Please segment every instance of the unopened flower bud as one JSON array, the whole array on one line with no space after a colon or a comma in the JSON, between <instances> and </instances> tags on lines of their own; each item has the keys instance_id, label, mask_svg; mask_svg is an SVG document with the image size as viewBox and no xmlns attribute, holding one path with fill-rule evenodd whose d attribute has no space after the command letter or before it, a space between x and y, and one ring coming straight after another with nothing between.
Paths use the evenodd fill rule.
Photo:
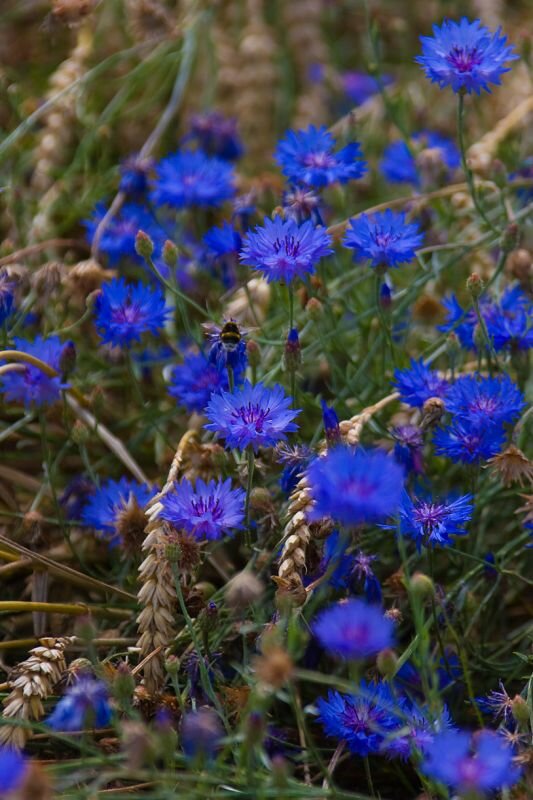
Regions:
<instances>
[{"instance_id":1,"label":"unopened flower bud","mask_svg":"<svg viewBox=\"0 0 533 800\"><path fill-rule=\"evenodd\" d=\"M509 252L518 246L520 239L520 229L517 223L513 222L508 224L501 238L501 246L502 250Z\"/></svg>"},{"instance_id":2,"label":"unopened flower bud","mask_svg":"<svg viewBox=\"0 0 533 800\"><path fill-rule=\"evenodd\" d=\"M390 678L394 676L398 667L398 658L395 652L390 648L386 648L378 653L376 661L376 664L380 674L387 678Z\"/></svg>"},{"instance_id":3,"label":"unopened flower bud","mask_svg":"<svg viewBox=\"0 0 533 800\"><path fill-rule=\"evenodd\" d=\"M301 363L301 348L299 340L298 332L296 328L292 328L289 332L285 344L283 360L284 369L293 372L297 370Z\"/></svg>"},{"instance_id":4,"label":"unopened flower bud","mask_svg":"<svg viewBox=\"0 0 533 800\"><path fill-rule=\"evenodd\" d=\"M524 698L517 694L511 702L512 715L520 727L524 728L528 725L530 717L530 710L527 703Z\"/></svg>"},{"instance_id":5,"label":"unopened flower bud","mask_svg":"<svg viewBox=\"0 0 533 800\"><path fill-rule=\"evenodd\" d=\"M71 431L71 437L73 442L79 445L83 445L90 439L91 433L88 427L80 420L76 420L73 425Z\"/></svg>"},{"instance_id":6,"label":"unopened flower bud","mask_svg":"<svg viewBox=\"0 0 533 800\"><path fill-rule=\"evenodd\" d=\"M219 615L218 608L215 602L209 601L205 607L200 613L198 617L198 622L201 630L206 635L214 630L215 630L218 620Z\"/></svg>"},{"instance_id":7,"label":"unopened flower bud","mask_svg":"<svg viewBox=\"0 0 533 800\"><path fill-rule=\"evenodd\" d=\"M272 782L277 789L283 789L288 787L289 769L289 765L287 760L283 755L278 753L273 756L271 760L271 768Z\"/></svg>"},{"instance_id":8,"label":"unopened flower bud","mask_svg":"<svg viewBox=\"0 0 533 800\"><path fill-rule=\"evenodd\" d=\"M424 430L438 423L444 414L445 412L445 405L443 400L438 397L430 397L425 402L422 409L422 418L419 426Z\"/></svg>"},{"instance_id":9,"label":"unopened flower bud","mask_svg":"<svg viewBox=\"0 0 533 800\"><path fill-rule=\"evenodd\" d=\"M60 354L59 363L59 368L62 374L65 376L69 375L75 369L77 356L76 347L73 341L69 340L63 346Z\"/></svg>"},{"instance_id":10,"label":"unopened flower bud","mask_svg":"<svg viewBox=\"0 0 533 800\"><path fill-rule=\"evenodd\" d=\"M509 253L506 263L506 271L513 277L517 279L520 283L525 284L532 278L532 270L533 260L530 252L524 248L520 248Z\"/></svg>"},{"instance_id":11,"label":"unopened flower bud","mask_svg":"<svg viewBox=\"0 0 533 800\"><path fill-rule=\"evenodd\" d=\"M466 287L472 298L476 300L480 297L482 293L484 288L484 284L481 278L478 273L472 273L469 277L466 282Z\"/></svg>"},{"instance_id":12,"label":"unopened flower bud","mask_svg":"<svg viewBox=\"0 0 533 800\"><path fill-rule=\"evenodd\" d=\"M178 249L174 243L169 240L166 240L163 246L162 257L165 264L171 268L175 267L177 263L179 255Z\"/></svg>"},{"instance_id":13,"label":"unopened flower bud","mask_svg":"<svg viewBox=\"0 0 533 800\"><path fill-rule=\"evenodd\" d=\"M173 654L167 656L164 662L164 666L167 673L172 676L176 677L178 674L180 666L180 662L177 656Z\"/></svg>"},{"instance_id":14,"label":"unopened flower bud","mask_svg":"<svg viewBox=\"0 0 533 800\"><path fill-rule=\"evenodd\" d=\"M217 714L209 708L203 708L187 714L183 717L181 728L181 736L183 751L190 758L203 758L212 759L215 755L223 734L223 730Z\"/></svg>"},{"instance_id":15,"label":"unopened flower bud","mask_svg":"<svg viewBox=\"0 0 533 800\"><path fill-rule=\"evenodd\" d=\"M306 312L313 321L316 321L320 319L323 313L323 305L319 299L312 297L308 301L305 307Z\"/></svg>"},{"instance_id":16,"label":"unopened flower bud","mask_svg":"<svg viewBox=\"0 0 533 800\"><path fill-rule=\"evenodd\" d=\"M460 353L461 347L459 339L457 335L454 331L451 331L446 338L446 350L451 360L454 361L458 354Z\"/></svg>"},{"instance_id":17,"label":"unopened flower bud","mask_svg":"<svg viewBox=\"0 0 533 800\"><path fill-rule=\"evenodd\" d=\"M341 435L338 417L333 407L328 407L326 403L322 400L322 408L324 429L328 447L331 447L339 443L341 439Z\"/></svg>"},{"instance_id":18,"label":"unopened flower bud","mask_svg":"<svg viewBox=\"0 0 533 800\"><path fill-rule=\"evenodd\" d=\"M151 257L154 251L154 245L152 240L148 234L141 230L139 230L136 236L135 243L135 249L138 255L147 260L151 259Z\"/></svg>"},{"instance_id":19,"label":"unopened flower bud","mask_svg":"<svg viewBox=\"0 0 533 800\"><path fill-rule=\"evenodd\" d=\"M410 585L413 592L417 597L423 600L433 598L435 595L435 587L433 582L430 577L420 572L415 572L411 578Z\"/></svg>"},{"instance_id":20,"label":"unopened flower bud","mask_svg":"<svg viewBox=\"0 0 533 800\"><path fill-rule=\"evenodd\" d=\"M251 711L247 718L245 729L247 743L254 745L258 744L263 741L265 730L265 721L263 715L257 711Z\"/></svg>"},{"instance_id":21,"label":"unopened flower bud","mask_svg":"<svg viewBox=\"0 0 533 800\"><path fill-rule=\"evenodd\" d=\"M122 709L128 709L131 705L132 699L135 688L135 679L128 664L124 661L119 661L113 683L113 693Z\"/></svg>"}]
</instances>

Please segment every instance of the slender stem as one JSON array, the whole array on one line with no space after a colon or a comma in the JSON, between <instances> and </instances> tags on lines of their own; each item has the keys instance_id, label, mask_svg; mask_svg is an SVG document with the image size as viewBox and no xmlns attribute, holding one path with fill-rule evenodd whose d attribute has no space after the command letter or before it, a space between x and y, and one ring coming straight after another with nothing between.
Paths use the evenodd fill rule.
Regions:
<instances>
[{"instance_id":1,"label":"slender stem","mask_svg":"<svg viewBox=\"0 0 533 800\"><path fill-rule=\"evenodd\" d=\"M294 295L293 286L292 282L287 284L288 301L289 315L289 333L293 329L294 325Z\"/></svg>"},{"instance_id":2,"label":"slender stem","mask_svg":"<svg viewBox=\"0 0 533 800\"><path fill-rule=\"evenodd\" d=\"M374 788L373 783L370 765L368 756L365 756L363 759L364 766L369 792L372 798L375 798L376 796Z\"/></svg>"},{"instance_id":3,"label":"slender stem","mask_svg":"<svg viewBox=\"0 0 533 800\"><path fill-rule=\"evenodd\" d=\"M250 445L247 450L247 459L248 467L247 484L245 506L245 520L248 538L250 539L251 534L250 527L250 502L252 489L253 479L255 460L255 456L253 448Z\"/></svg>"},{"instance_id":4,"label":"slender stem","mask_svg":"<svg viewBox=\"0 0 533 800\"><path fill-rule=\"evenodd\" d=\"M458 94L457 119L457 123L458 139L462 165L471 198L475 208L478 214L491 231L499 235L500 231L496 228L487 216L480 202L475 183L473 174L467 164L466 149L464 137L464 93L460 91Z\"/></svg>"},{"instance_id":5,"label":"slender stem","mask_svg":"<svg viewBox=\"0 0 533 800\"><path fill-rule=\"evenodd\" d=\"M229 392L233 393L235 385L234 376L234 371L232 367L228 364L227 363L227 369Z\"/></svg>"}]
</instances>

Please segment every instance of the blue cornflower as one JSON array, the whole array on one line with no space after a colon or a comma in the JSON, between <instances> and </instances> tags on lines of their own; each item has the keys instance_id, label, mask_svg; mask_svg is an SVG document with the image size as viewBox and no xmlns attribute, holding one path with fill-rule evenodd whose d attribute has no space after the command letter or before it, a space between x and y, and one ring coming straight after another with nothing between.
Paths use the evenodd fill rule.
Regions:
<instances>
[{"instance_id":1,"label":"blue cornflower","mask_svg":"<svg viewBox=\"0 0 533 800\"><path fill-rule=\"evenodd\" d=\"M490 321L489 330L494 347L498 351L507 349L513 352L533 348L533 307L522 294L525 302L518 302L514 308L503 309L503 303L497 308Z\"/></svg>"},{"instance_id":2,"label":"blue cornflower","mask_svg":"<svg viewBox=\"0 0 533 800\"><path fill-rule=\"evenodd\" d=\"M411 473L420 474L423 470L423 449L424 443L422 430L418 427L413 425L404 425L392 428L391 433L395 441L394 452L395 459L406 469L407 473Z\"/></svg>"},{"instance_id":3,"label":"blue cornflower","mask_svg":"<svg viewBox=\"0 0 533 800\"><path fill-rule=\"evenodd\" d=\"M133 203L126 203L109 221L100 240L99 251L107 256L110 265L114 265L123 258L133 260L141 264L142 260L135 248L135 240L139 230L143 230L153 238L156 238L154 231L156 224L154 219L143 206ZM92 218L84 221L89 243L92 244L93 238L98 226L108 209L100 202L95 208Z\"/></svg>"},{"instance_id":4,"label":"blue cornflower","mask_svg":"<svg viewBox=\"0 0 533 800\"><path fill-rule=\"evenodd\" d=\"M292 447L283 443L276 448L276 461L285 465L282 473L280 477L280 485L283 492L287 495L291 493L296 486L312 456L312 452L308 447L299 445Z\"/></svg>"},{"instance_id":5,"label":"blue cornflower","mask_svg":"<svg viewBox=\"0 0 533 800\"><path fill-rule=\"evenodd\" d=\"M364 213L355 218L350 220L350 226L342 243L347 247L354 250L354 260L370 260L371 266L384 268L389 267L397 267L414 259L416 249L420 247L423 241L423 235L420 231L417 223L407 223L405 213L398 213L388 210L369 216Z\"/></svg>"},{"instance_id":6,"label":"blue cornflower","mask_svg":"<svg viewBox=\"0 0 533 800\"><path fill-rule=\"evenodd\" d=\"M238 132L236 119L225 116L215 111L194 115L190 121L190 134L185 138L194 140L205 153L229 161L237 160L242 154L244 149Z\"/></svg>"},{"instance_id":7,"label":"blue cornflower","mask_svg":"<svg viewBox=\"0 0 533 800\"><path fill-rule=\"evenodd\" d=\"M133 155L124 160L120 169L120 179L119 190L128 196L134 198L138 197L141 198L145 195L148 189L148 178L153 169L153 161L148 158L142 158L137 155Z\"/></svg>"},{"instance_id":8,"label":"blue cornflower","mask_svg":"<svg viewBox=\"0 0 533 800\"><path fill-rule=\"evenodd\" d=\"M189 712L184 715L181 725L181 742L184 753L189 758L205 758L209 760L214 758L224 735L224 731L217 715L213 710L207 707L203 707L198 710Z\"/></svg>"},{"instance_id":9,"label":"blue cornflower","mask_svg":"<svg viewBox=\"0 0 533 800\"><path fill-rule=\"evenodd\" d=\"M501 716L503 721L507 726L512 725L514 720L513 713L513 700L509 695L501 679L499 682L500 691L492 691L485 697L477 697L476 702L478 706L483 712L491 714L496 721Z\"/></svg>"},{"instance_id":10,"label":"blue cornflower","mask_svg":"<svg viewBox=\"0 0 533 800\"><path fill-rule=\"evenodd\" d=\"M377 449L365 451L359 448L355 450L340 446L327 453L324 457L316 458L309 467L307 472L314 504L309 516L312 520L330 516L341 524L353 525L380 520L396 512L401 498L404 475L402 468L383 451Z\"/></svg>"},{"instance_id":11,"label":"blue cornflower","mask_svg":"<svg viewBox=\"0 0 533 800\"><path fill-rule=\"evenodd\" d=\"M310 578L304 578L304 585L306 585L330 572L326 583L330 586L337 589L345 588L349 585L354 567L354 556L346 554L346 540L341 535L338 530L334 530L326 539L324 543L322 558L319 564L315 575Z\"/></svg>"},{"instance_id":12,"label":"blue cornflower","mask_svg":"<svg viewBox=\"0 0 533 800\"><path fill-rule=\"evenodd\" d=\"M357 105L360 105L380 91L380 84L384 87L393 83L393 77L386 75L381 75L379 80L366 73L355 71L349 71L341 74L341 80L344 91L349 99Z\"/></svg>"},{"instance_id":13,"label":"blue cornflower","mask_svg":"<svg viewBox=\"0 0 533 800\"><path fill-rule=\"evenodd\" d=\"M218 392L229 388L227 373L225 369L220 369L217 364L209 361L203 353L186 353L183 364L174 367L171 374L171 382L168 388L168 393L177 399L180 404L184 406L190 414L194 411L202 413L214 392Z\"/></svg>"},{"instance_id":14,"label":"blue cornflower","mask_svg":"<svg viewBox=\"0 0 533 800\"><path fill-rule=\"evenodd\" d=\"M493 377L483 377L467 375L459 377L446 393L445 398L446 409L454 418L458 417L466 422L472 422L476 425L490 422L496 424L514 421L524 407L524 399L520 390L508 375Z\"/></svg>"},{"instance_id":15,"label":"blue cornflower","mask_svg":"<svg viewBox=\"0 0 533 800\"><path fill-rule=\"evenodd\" d=\"M319 720L322 724L327 735L345 741L352 753L363 756L379 752L387 736L402 725L398 714L402 712L401 701L395 700L388 685L382 682L372 683L361 681L357 688L357 694L347 695L334 691L329 691L327 701L323 698L318 699Z\"/></svg>"},{"instance_id":16,"label":"blue cornflower","mask_svg":"<svg viewBox=\"0 0 533 800\"><path fill-rule=\"evenodd\" d=\"M472 516L473 510L472 495L468 494L441 500L435 500L429 497L425 498L412 498L404 491L399 509L400 535L414 539L419 551L422 545L429 547L451 545L450 535L466 535L465 526ZM393 530L393 525L382 526Z\"/></svg>"},{"instance_id":17,"label":"blue cornflower","mask_svg":"<svg viewBox=\"0 0 533 800\"><path fill-rule=\"evenodd\" d=\"M0 271L0 326L9 318L13 310L14 302L15 282L11 279L7 270L2 268Z\"/></svg>"},{"instance_id":18,"label":"blue cornflower","mask_svg":"<svg viewBox=\"0 0 533 800\"><path fill-rule=\"evenodd\" d=\"M28 768L28 763L24 757L19 751L9 747L2 746L0 749L0 796L17 790L23 782L26 776Z\"/></svg>"},{"instance_id":19,"label":"blue cornflower","mask_svg":"<svg viewBox=\"0 0 533 800\"><path fill-rule=\"evenodd\" d=\"M382 748L387 755L405 760L413 754L413 750L426 753L437 735L452 728L452 722L446 705L437 718L433 718L427 708L406 702L403 708L403 714L397 736L395 731L383 744Z\"/></svg>"},{"instance_id":20,"label":"blue cornflower","mask_svg":"<svg viewBox=\"0 0 533 800\"><path fill-rule=\"evenodd\" d=\"M395 183L407 183L418 187L421 181L416 158L405 141L399 140L392 143L385 148L380 165L380 169L384 177L389 181ZM460 154L454 142L450 139L436 132L430 131L423 131L412 136L413 142L420 147L436 152L443 167L449 170L456 169L460 164Z\"/></svg>"},{"instance_id":21,"label":"blue cornflower","mask_svg":"<svg viewBox=\"0 0 533 800\"><path fill-rule=\"evenodd\" d=\"M336 142L325 126L318 128L312 125L305 130L289 131L279 143L275 154L275 158L289 182L298 185L321 187L337 183L344 183L361 177L367 171L367 165L363 159L359 143L354 142L337 151L334 150Z\"/></svg>"},{"instance_id":22,"label":"blue cornflower","mask_svg":"<svg viewBox=\"0 0 533 800\"><path fill-rule=\"evenodd\" d=\"M110 546L117 546L122 542L118 527L121 516L135 503L141 510L145 507L155 492L146 485L127 478L123 477L116 481L111 479L103 483L88 499L81 511L81 520L87 525L99 531L103 538L109 542Z\"/></svg>"},{"instance_id":23,"label":"blue cornflower","mask_svg":"<svg viewBox=\"0 0 533 800\"><path fill-rule=\"evenodd\" d=\"M325 436L328 444L330 447L335 444L339 443L341 439L339 421L338 416L333 406L329 407L324 400L321 401L322 409L322 413Z\"/></svg>"},{"instance_id":24,"label":"blue cornflower","mask_svg":"<svg viewBox=\"0 0 533 800\"><path fill-rule=\"evenodd\" d=\"M161 518L171 522L176 528L184 530L198 539L219 539L243 526L245 491L239 488L233 490L230 478L223 482L211 480L207 483L198 478L194 486L185 478L174 484L174 489L161 500L163 508L160 514Z\"/></svg>"},{"instance_id":25,"label":"blue cornflower","mask_svg":"<svg viewBox=\"0 0 533 800\"><path fill-rule=\"evenodd\" d=\"M426 775L449 786L462 794L479 793L484 794L506 787L512 786L520 778L520 769L513 764L513 751L501 736L489 730L480 730L472 735L462 731L446 731L437 735L427 749L422 768Z\"/></svg>"},{"instance_id":26,"label":"blue cornflower","mask_svg":"<svg viewBox=\"0 0 533 800\"><path fill-rule=\"evenodd\" d=\"M232 256L236 257L242 246L242 239L240 234L234 226L226 221L224 221L221 227L212 227L204 236L204 243L207 245L209 253L213 258L220 259L225 256Z\"/></svg>"},{"instance_id":27,"label":"blue cornflower","mask_svg":"<svg viewBox=\"0 0 533 800\"><path fill-rule=\"evenodd\" d=\"M332 253L331 240L324 227L315 227L309 219L299 226L293 219L284 219L276 215L273 219L265 218L263 226L258 226L246 236L240 257L243 262L255 269L261 270L268 282L277 280L290 283L296 278L314 272L315 266L319 259Z\"/></svg>"},{"instance_id":28,"label":"blue cornflower","mask_svg":"<svg viewBox=\"0 0 533 800\"><path fill-rule=\"evenodd\" d=\"M369 604L358 599L353 599L329 607L319 614L312 625L313 632L325 649L335 655L351 660L367 658L393 645L394 623L384 615L379 606Z\"/></svg>"},{"instance_id":29,"label":"blue cornflower","mask_svg":"<svg viewBox=\"0 0 533 800\"><path fill-rule=\"evenodd\" d=\"M216 207L235 196L235 177L233 167L227 162L215 157L211 157L200 151L183 150L170 155L160 161L156 168L156 178L153 185L152 200L156 206L167 205L176 209L193 207L210 208Z\"/></svg>"},{"instance_id":30,"label":"blue cornflower","mask_svg":"<svg viewBox=\"0 0 533 800\"><path fill-rule=\"evenodd\" d=\"M95 325L104 343L126 347L135 341L140 341L141 334L148 331L155 335L164 327L167 315L172 311L165 304L164 294L159 287L152 288L141 283L127 284L124 279L115 279L104 284L95 304Z\"/></svg>"},{"instance_id":31,"label":"blue cornflower","mask_svg":"<svg viewBox=\"0 0 533 800\"><path fill-rule=\"evenodd\" d=\"M424 69L426 76L441 87L451 86L454 92L473 93L480 94L482 89L490 92L489 84L501 85L500 76L511 68L505 66L507 62L517 59L512 46L507 46L507 38L501 35L501 27L493 34L478 20L470 21L464 16L459 23L449 20L444 20L441 27L433 26L434 37L421 36L422 54L415 59Z\"/></svg>"},{"instance_id":32,"label":"blue cornflower","mask_svg":"<svg viewBox=\"0 0 533 800\"><path fill-rule=\"evenodd\" d=\"M68 384L63 381L61 376L51 377L36 366L18 361L16 370L11 370L0 376L0 389L5 395L6 400L24 404L27 408L47 406L56 402L60 399L62 390L68 388ZM60 373L62 357L65 346L57 336L43 337L37 336L33 342L18 337L14 337L14 348L19 351L24 352L41 360Z\"/></svg>"},{"instance_id":33,"label":"blue cornflower","mask_svg":"<svg viewBox=\"0 0 533 800\"><path fill-rule=\"evenodd\" d=\"M86 728L102 728L108 725L112 716L112 712L109 700L108 690L103 682L89 675L81 675L73 685L67 689L64 695L59 701L51 715L46 720L46 724L53 729L59 731L80 731Z\"/></svg>"},{"instance_id":34,"label":"blue cornflower","mask_svg":"<svg viewBox=\"0 0 533 800\"><path fill-rule=\"evenodd\" d=\"M435 454L446 456L455 462L470 463L477 463L490 458L498 453L501 449L505 440L505 433L502 426L490 423L474 425L468 421L456 419L447 427L437 429L434 434Z\"/></svg>"},{"instance_id":35,"label":"blue cornflower","mask_svg":"<svg viewBox=\"0 0 533 800\"><path fill-rule=\"evenodd\" d=\"M250 446L256 453L259 447L269 447L287 439L286 434L296 431L298 426L292 421L300 411L290 408L291 398L285 395L284 389L278 385L268 389L262 382L253 385L247 380L242 387L231 393L225 391L212 395L205 412L210 422L204 427L224 439L226 448L243 450Z\"/></svg>"},{"instance_id":36,"label":"blue cornflower","mask_svg":"<svg viewBox=\"0 0 533 800\"><path fill-rule=\"evenodd\" d=\"M447 381L439 376L438 372L425 365L422 358L418 361L411 359L410 368L403 370L395 369L393 386L399 393L402 401L413 407L423 407L427 400L432 397L444 398L449 385Z\"/></svg>"},{"instance_id":37,"label":"blue cornflower","mask_svg":"<svg viewBox=\"0 0 533 800\"><path fill-rule=\"evenodd\" d=\"M59 498L59 502L63 508L69 520L80 520L83 508L95 490L95 484L88 478L83 475L78 475L69 480Z\"/></svg>"}]
</instances>

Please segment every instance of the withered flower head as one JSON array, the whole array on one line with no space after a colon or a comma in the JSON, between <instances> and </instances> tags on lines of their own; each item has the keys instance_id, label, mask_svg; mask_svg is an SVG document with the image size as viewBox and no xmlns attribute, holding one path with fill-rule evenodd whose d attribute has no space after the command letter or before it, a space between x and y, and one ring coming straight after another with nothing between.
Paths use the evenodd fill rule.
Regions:
<instances>
[{"instance_id":1,"label":"withered flower head","mask_svg":"<svg viewBox=\"0 0 533 800\"><path fill-rule=\"evenodd\" d=\"M533 464L518 447L511 444L506 450L489 459L487 464L491 467L491 472L500 478L506 488L516 482L522 487L533 482Z\"/></svg>"},{"instance_id":2,"label":"withered flower head","mask_svg":"<svg viewBox=\"0 0 533 800\"><path fill-rule=\"evenodd\" d=\"M294 665L289 655L285 649L276 645L268 647L262 655L253 659L253 668L259 682L266 688L278 689L282 687L290 678L292 674Z\"/></svg>"},{"instance_id":3,"label":"withered flower head","mask_svg":"<svg viewBox=\"0 0 533 800\"><path fill-rule=\"evenodd\" d=\"M135 555L140 553L141 546L145 536L145 529L147 522L144 510L138 503L137 499L133 493L131 493L126 504L118 513L115 520L116 532L123 543L124 551L129 555Z\"/></svg>"},{"instance_id":4,"label":"withered flower head","mask_svg":"<svg viewBox=\"0 0 533 800\"><path fill-rule=\"evenodd\" d=\"M423 430L434 425L439 422L445 412L445 406L443 400L438 397L431 397L423 404L422 415L420 426Z\"/></svg>"}]
</instances>

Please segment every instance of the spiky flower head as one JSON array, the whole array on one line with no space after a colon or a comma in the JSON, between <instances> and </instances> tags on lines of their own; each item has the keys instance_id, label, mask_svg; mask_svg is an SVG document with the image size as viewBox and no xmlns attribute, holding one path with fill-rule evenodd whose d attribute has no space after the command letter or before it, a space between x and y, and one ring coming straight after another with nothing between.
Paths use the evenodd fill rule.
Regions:
<instances>
[{"instance_id":1,"label":"spiky flower head","mask_svg":"<svg viewBox=\"0 0 533 800\"><path fill-rule=\"evenodd\" d=\"M292 421L300 411L290 408L291 398L287 396L281 386L267 387L261 382L254 385L246 381L243 386L232 393L223 391L219 394L212 395L205 412L210 422L204 427L224 439L226 448L243 450L250 446L256 453L259 447L275 446L278 442L286 440L287 434L296 431L298 426Z\"/></svg>"},{"instance_id":2,"label":"spiky flower head","mask_svg":"<svg viewBox=\"0 0 533 800\"><path fill-rule=\"evenodd\" d=\"M292 219L283 219L278 215L273 219L265 218L263 226L258 226L246 236L240 256L242 262L262 272L267 281L282 281L290 284L294 279L314 272L315 267L320 259L332 253L330 237L324 227L317 227L309 220L299 225Z\"/></svg>"},{"instance_id":3,"label":"spiky flower head","mask_svg":"<svg viewBox=\"0 0 533 800\"><path fill-rule=\"evenodd\" d=\"M451 545L450 535L466 535L465 526L472 516L473 510L472 495L468 494L440 500L429 497L423 498L411 498L408 493L404 491L399 509L400 534L413 539L416 543L418 550L423 545L430 547ZM397 526L390 525L385 527L393 528Z\"/></svg>"},{"instance_id":4,"label":"spiky flower head","mask_svg":"<svg viewBox=\"0 0 533 800\"><path fill-rule=\"evenodd\" d=\"M228 162L216 157L211 157L199 150L195 151L185 150L170 155L162 159L156 167L156 176L151 197L156 207L165 205L176 209L196 207L203 208L215 208L235 196L235 177L233 168Z\"/></svg>"},{"instance_id":5,"label":"spiky flower head","mask_svg":"<svg viewBox=\"0 0 533 800\"><path fill-rule=\"evenodd\" d=\"M219 539L242 527L244 516L244 505L245 493L241 488L233 489L230 478L223 482L211 480L207 483L198 478L194 486L184 477L162 500L163 509L160 514L161 518L169 522L178 529L182 529L197 539Z\"/></svg>"},{"instance_id":6,"label":"spiky flower head","mask_svg":"<svg viewBox=\"0 0 533 800\"><path fill-rule=\"evenodd\" d=\"M123 477L117 481L110 479L97 488L81 510L81 520L87 525L98 531L101 535L112 546L118 546L122 540L119 529L125 513L132 510L133 502L138 509L144 509L155 492L146 485L127 478Z\"/></svg>"},{"instance_id":7,"label":"spiky flower head","mask_svg":"<svg viewBox=\"0 0 533 800\"><path fill-rule=\"evenodd\" d=\"M399 392L401 400L411 406L422 408L428 399L432 397L444 398L449 385L447 381L440 376L438 372L425 365L422 359L417 360L411 359L410 367L404 370L396 369L394 373L394 387Z\"/></svg>"},{"instance_id":8,"label":"spiky flower head","mask_svg":"<svg viewBox=\"0 0 533 800\"><path fill-rule=\"evenodd\" d=\"M104 683L89 675L81 675L73 685L69 687L54 709L52 713L46 720L47 725L57 731L80 731L88 727L99 728L107 726L111 718L112 713L107 689Z\"/></svg>"},{"instance_id":9,"label":"spiky flower head","mask_svg":"<svg viewBox=\"0 0 533 800\"><path fill-rule=\"evenodd\" d=\"M25 757L17 750L10 747L0 746L0 796L4 796L15 797L10 793L14 792L21 787L28 772L29 764Z\"/></svg>"},{"instance_id":10,"label":"spiky flower head","mask_svg":"<svg viewBox=\"0 0 533 800\"><path fill-rule=\"evenodd\" d=\"M205 153L227 161L232 161L237 159L242 155L244 148L237 129L237 120L223 115L216 111L211 111L206 113L196 114L191 117L189 138L193 139Z\"/></svg>"},{"instance_id":11,"label":"spiky flower head","mask_svg":"<svg viewBox=\"0 0 533 800\"><path fill-rule=\"evenodd\" d=\"M405 213L398 213L388 209L370 216L364 213L351 220L342 244L354 251L354 261L369 260L372 267L387 268L396 268L415 259L415 250L421 246L423 239L423 235L420 231L417 223L407 223Z\"/></svg>"},{"instance_id":12,"label":"spiky flower head","mask_svg":"<svg viewBox=\"0 0 533 800\"><path fill-rule=\"evenodd\" d=\"M508 375L492 377L486 377L468 375L459 377L446 393L445 398L446 410L455 417L477 425L489 420L495 424L514 421L525 405L522 393Z\"/></svg>"},{"instance_id":13,"label":"spiky flower head","mask_svg":"<svg viewBox=\"0 0 533 800\"><path fill-rule=\"evenodd\" d=\"M157 335L164 326L171 309L166 306L163 293L159 287L152 288L140 282L128 285L124 279L115 279L103 286L95 306L95 324L102 341L115 346L128 347L134 342L140 340L143 333L148 332Z\"/></svg>"},{"instance_id":14,"label":"spiky flower head","mask_svg":"<svg viewBox=\"0 0 533 800\"><path fill-rule=\"evenodd\" d=\"M151 234L152 238L157 238L155 234L156 224L144 206L133 202L124 204L121 209L108 220L99 243L99 252L106 255L110 265L114 265L122 259L128 259L138 262L142 261L136 250L135 243L138 232L142 230ZM93 243L95 233L100 223L109 210L100 202L95 208L92 217L84 222L89 243Z\"/></svg>"},{"instance_id":15,"label":"spiky flower head","mask_svg":"<svg viewBox=\"0 0 533 800\"><path fill-rule=\"evenodd\" d=\"M14 301L14 296L16 284L14 280L9 275L6 269L0 267L0 324L3 324L9 317L13 311Z\"/></svg>"},{"instance_id":16,"label":"spiky flower head","mask_svg":"<svg viewBox=\"0 0 533 800\"><path fill-rule=\"evenodd\" d=\"M48 406L60 400L62 390L68 388L68 384L64 382L61 375L50 376L39 367L28 363L17 362L15 368L4 373L0 378L0 391L5 393L5 400L23 404L27 408ZM61 363L65 345L58 336L43 337L37 336L32 342L18 337L14 338L14 349L39 359L61 374Z\"/></svg>"},{"instance_id":17,"label":"spiky flower head","mask_svg":"<svg viewBox=\"0 0 533 800\"><path fill-rule=\"evenodd\" d=\"M314 505L309 514L309 519L320 519L327 516L342 524L353 525L381 520L397 511L401 497L404 475L402 468L382 450L370 450L354 449L339 446L323 457L315 459L308 468L307 473Z\"/></svg>"},{"instance_id":18,"label":"spiky flower head","mask_svg":"<svg viewBox=\"0 0 533 800\"><path fill-rule=\"evenodd\" d=\"M511 787L520 778L520 770L513 763L513 749L509 746L501 735L489 730L480 730L472 735L466 732L449 730L436 736L426 752L426 756L422 766L424 773L431 778L441 782L463 795L468 794L484 794L506 787Z\"/></svg>"},{"instance_id":19,"label":"spiky flower head","mask_svg":"<svg viewBox=\"0 0 533 800\"><path fill-rule=\"evenodd\" d=\"M502 426L488 422L481 422L475 425L465 419L455 419L448 427L436 429L433 439L436 454L446 456L455 462L470 463L478 463L494 456L500 451L505 440L505 433Z\"/></svg>"},{"instance_id":20,"label":"spiky flower head","mask_svg":"<svg viewBox=\"0 0 533 800\"><path fill-rule=\"evenodd\" d=\"M358 599L353 599L346 602L337 603L320 613L312 625L312 629L321 644L325 649L333 654L349 660L363 659L374 655L380 651L393 645L393 637L394 625L391 620L387 619L379 606L366 603Z\"/></svg>"},{"instance_id":21,"label":"spiky flower head","mask_svg":"<svg viewBox=\"0 0 533 800\"><path fill-rule=\"evenodd\" d=\"M361 177L367 171L367 165L363 159L359 143L354 142L335 152L335 139L324 126L317 128L311 124L306 130L289 131L279 143L275 154L275 158L290 183L308 186L321 187L337 183L344 183Z\"/></svg>"},{"instance_id":22,"label":"spiky flower head","mask_svg":"<svg viewBox=\"0 0 533 800\"><path fill-rule=\"evenodd\" d=\"M441 87L451 86L454 92L473 93L481 94L482 89L490 93L490 84L501 85L500 76L511 68L505 65L519 57L513 51L513 46L507 45L507 38L501 34L501 27L494 34L481 24L480 20L469 21L465 16L458 22L445 19L441 26L433 25L433 37L421 36L422 54L415 59L424 69L427 78Z\"/></svg>"},{"instance_id":23,"label":"spiky flower head","mask_svg":"<svg viewBox=\"0 0 533 800\"><path fill-rule=\"evenodd\" d=\"M203 353L188 352L185 356L183 362L172 369L168 393L172 396L191 413L195 411L202 414L213 393L228 389L228 382L227 371L218 367L216 363L211 363Z\"/></svg>"}]
</instances>

